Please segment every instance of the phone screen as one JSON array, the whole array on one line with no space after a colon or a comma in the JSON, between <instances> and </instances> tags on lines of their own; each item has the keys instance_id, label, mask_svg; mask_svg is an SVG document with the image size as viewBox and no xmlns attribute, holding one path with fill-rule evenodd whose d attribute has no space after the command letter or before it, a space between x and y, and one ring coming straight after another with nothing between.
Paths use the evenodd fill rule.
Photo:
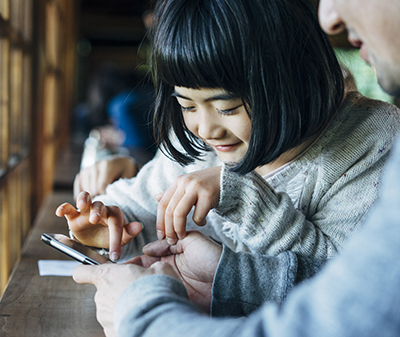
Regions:
<instances>
[{"instance_id":1,"label":"phone screen","mask_svg":"<svg viewBox=\"0 0 400 337\"><path fill-rule=\"evenodd\" d=\"M71 257L84 264L99 265L107 262L111 262L108 258L98 253L94 250L66 236L62 234L56 234L42 233L41 240L47 244Z\"/></svg>"}]
</instances>

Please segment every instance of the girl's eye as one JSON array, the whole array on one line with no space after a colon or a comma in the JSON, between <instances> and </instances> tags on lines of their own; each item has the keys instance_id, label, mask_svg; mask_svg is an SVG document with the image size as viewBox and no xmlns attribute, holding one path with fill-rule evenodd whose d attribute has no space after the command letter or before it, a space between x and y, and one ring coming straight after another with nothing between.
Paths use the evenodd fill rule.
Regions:
<instances>
[{"instance_id":1,"label":"girl's eye","mask_svg":"<svg viewBox=\"0 0 400 337\"><path fill-rule=\"evenodd\" d=\"M235 113L237 109L241 107L242 105L238 106L234 108L225 110L216 109L218 113L218 114L225 115L231 115Z\"/></svg>"},{"instance_id":2,"label":"girl's eye","mask_svg":"<svg viewBox=\"0 0 400 337\"><path fill-rule=\"evenodd\" d=\"M187 107L181 106L181 110L183 113L187 112L191 112L196 108L192 107Z\"/></svg>"}]
</instances>

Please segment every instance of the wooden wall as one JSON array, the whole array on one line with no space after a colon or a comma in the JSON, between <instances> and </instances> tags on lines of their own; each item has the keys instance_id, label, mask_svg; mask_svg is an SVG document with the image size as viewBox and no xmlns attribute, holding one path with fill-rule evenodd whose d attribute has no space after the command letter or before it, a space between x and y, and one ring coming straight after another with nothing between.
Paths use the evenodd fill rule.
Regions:
<instances>
[{"instance_id":1,"label":"wooden wall","mask_svg":"<svg viewBox=\"0 0 400 337\"><path fill-rule=\"evenodd\" d=\"M42 201L52 190L55 161L60 150L66 143L68 138L71 112L74 96L77 28L75 23L77 0L0 0L0 7L0 295L5 287L9 276L15 263L18 259L23 241Z\"/></svg>"}]
</instances>

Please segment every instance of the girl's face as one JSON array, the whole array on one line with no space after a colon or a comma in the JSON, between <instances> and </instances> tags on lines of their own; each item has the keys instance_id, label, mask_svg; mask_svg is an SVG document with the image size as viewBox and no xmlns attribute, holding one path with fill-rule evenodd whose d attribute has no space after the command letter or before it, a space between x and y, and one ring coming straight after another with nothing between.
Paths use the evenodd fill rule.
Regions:
<instances>
[{"instance_id":1,"label":"girl's face","mask_svg":"<svg viewBox=\"0 0 400 337\"><path fill-rule=\"evenodd\" d=\"M176 87L173 93L181 107L185 123L188 129L194 134L215 150L220 160L224 162L239 162L243 157L248 149L251 130L251 121L240 98L233 97L223 89L211 89L205 88L197 89L193 89L182 87Z\"/></svg>"}]
</instances>

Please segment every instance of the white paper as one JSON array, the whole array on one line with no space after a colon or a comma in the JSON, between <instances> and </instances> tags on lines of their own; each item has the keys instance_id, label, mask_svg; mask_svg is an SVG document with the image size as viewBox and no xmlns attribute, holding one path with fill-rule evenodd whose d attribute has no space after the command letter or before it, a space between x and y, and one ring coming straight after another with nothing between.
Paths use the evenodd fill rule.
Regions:
<instances>
[{"instance_id":1,"label":"white paper","mask_svg":"<svg viewBox=\"0 0 400 337\"><path fill-rule=\"evenodd\" d=\"M72 276L73 272L73 270L81 263L77 261L59 260L39 260L38 263L39 272L40 276Z\"/></svg>"}]
</instances>

